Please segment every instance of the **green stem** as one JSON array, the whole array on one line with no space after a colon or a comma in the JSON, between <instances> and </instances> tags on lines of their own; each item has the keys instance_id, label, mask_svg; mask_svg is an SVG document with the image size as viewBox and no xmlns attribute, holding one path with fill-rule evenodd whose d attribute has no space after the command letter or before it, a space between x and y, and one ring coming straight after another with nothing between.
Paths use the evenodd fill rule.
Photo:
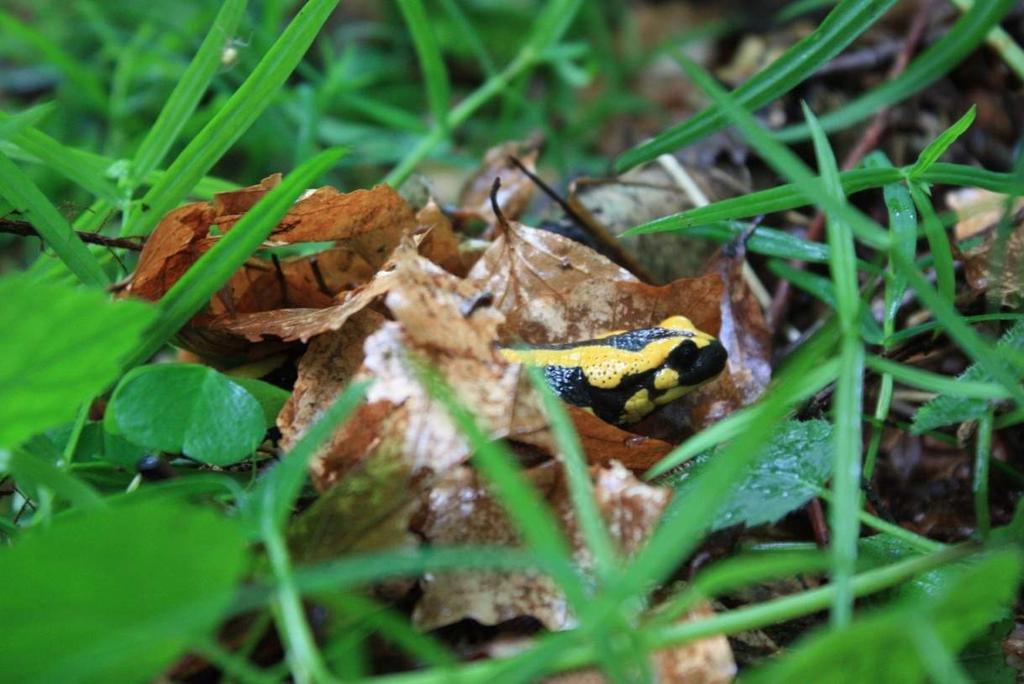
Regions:
<instances>
[{"instance_id":1,"label":"green stem","mask_svg":"<svg viewBox=\"0 0 1024 684\"><path fill-rule=\"evenodd\" d=\"M979 421L977 431L977 437L973 487L977 531L982 539L987 538L990 530L989 497L989 469L993 423L993 411L990 407L987 412Z\"/></svg>"}]
</instances>

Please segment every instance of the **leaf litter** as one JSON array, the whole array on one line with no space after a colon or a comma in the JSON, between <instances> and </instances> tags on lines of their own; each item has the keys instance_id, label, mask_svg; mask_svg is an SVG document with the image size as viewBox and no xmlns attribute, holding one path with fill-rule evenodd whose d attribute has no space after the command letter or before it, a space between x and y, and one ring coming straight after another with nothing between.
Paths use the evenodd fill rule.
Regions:
<instances>
[{"instance_id":1,"label":"leaf litter","mask_svg":"<svg viewBox=\"0 0 1024 684\"><path fill-rule=\"evenodd\" d=\"M285 216L264 245L181 332L178 340L205 362L222 367L285 350L295 367L290 396L276 418L283 452L296 443L348 383L372 378L366 401L315 455L309 472L320 495L290 524L289 543L299 561L316 562L351 552L421 545L517 544L521 542L486 484L470 463L471 447L442 407L420 385L412 360L433 366L463 405L470 407L491 438L505 440L565 528L576 563L586 571L592 563L578 527L552 433L523 368L503 360L498 344L569 342L597 337L610 331L649 327L672 315L685 314L702 330L719 335L740 362L728 369L686 408L664 411L627 432L573 406L567 407L587 458L600 511L619 553L635 554L657 524L673 490L639 481L636 476L657 462L690 432L754 401L769 379L766 327L740 277L735 253L714 259L704 273L652 286L593 249L556 233L518 223L533 193L532 174L538 150L512 144L493 149L452 212L430 200L417 212L387 186L345 193L327 187L307 192ZM389 582L373 588L380 597L410 605L412 621L419 629L434 630L470 622L497 628L525 617L550 630L571 629L576 620L553 580L539 573L473 572L428 575L414 581ZM273 175L258 184L169 212L146 244L127 294L156 301L281 178ZM727 642L719 637L655 654L655 665L665 672L692 672L714 662L720 674L734 668ZM481 251L461 229L469 218L486 223L491 238ZM512 178L505 192L494 192L493 177ZM521 166L507 163L510 151L519 155ZM717 408L691 421L707 403Z\"/></svg>"}]
</instances>

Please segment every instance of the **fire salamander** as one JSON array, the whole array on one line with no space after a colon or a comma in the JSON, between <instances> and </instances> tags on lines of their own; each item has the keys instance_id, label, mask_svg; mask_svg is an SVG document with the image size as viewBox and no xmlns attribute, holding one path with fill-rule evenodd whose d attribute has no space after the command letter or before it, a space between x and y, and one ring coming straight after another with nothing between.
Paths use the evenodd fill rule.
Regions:
<instances>
[{"instance_id":1,"label":"fire salamander","mask_svg":"<svg viewBox=\"0 0 1024 684\"><path fill-rule=\"evenodd\" d=\"M685 316L673 316L650 328L612 332L598 338L574 343L541 345L523 348L502 348L501 352L508 361L542 367L548 383L564 401L589 410L608 423L629 424L638 422L659 407L675 400L718 375L726 365L727 353L718 339L699 330Z\"/></svg>"}]
</instances>

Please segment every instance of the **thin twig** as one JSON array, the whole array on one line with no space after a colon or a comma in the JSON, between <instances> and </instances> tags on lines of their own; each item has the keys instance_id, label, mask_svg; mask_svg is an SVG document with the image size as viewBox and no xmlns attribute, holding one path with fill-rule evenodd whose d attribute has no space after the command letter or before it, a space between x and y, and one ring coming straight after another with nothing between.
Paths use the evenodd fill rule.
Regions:
<instances>
[{"instance_id":1,"label":"thin twig","mask_svg":"<svg viewBox=\"0 0 1024 684\"><path fill-rule=\"evenodd\" d=\"M136 251L141 251L143 244L139 239L131 238L117 238L109 237L96 233L80 231L75 231L79 238L86 243L99 245L111 248L118 248ZM0 233L29 237L41 237L35 227L27 221L4 218L0 218Z\"/></svg>"}]
</instances>

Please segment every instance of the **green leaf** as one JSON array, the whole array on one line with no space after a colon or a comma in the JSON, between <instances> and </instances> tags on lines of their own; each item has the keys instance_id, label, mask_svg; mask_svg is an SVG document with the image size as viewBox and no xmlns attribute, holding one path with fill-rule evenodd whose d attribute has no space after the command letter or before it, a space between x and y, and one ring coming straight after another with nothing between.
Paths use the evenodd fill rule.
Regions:
<instances>
[{"instance_id":1,"label":"green leaf","mask_svg":"<svg viewBox=\"0 0 1024 684\"><path fill-rule=\"evenodd\" d=\"M107 426L114 432L135 443L150 449L182 454L212 465L226 465L237 462L251 453L262 440L265 432L265 417L260 403L241 386L209 367L190 364L161 364L135 368L124 377L112 396L107 412Z\"/></svg>"},{"instance_id":2,"label":"green leaf","mask_svg":"<svg viewBox=\"0 0 1024 684\"><path fill-rule=\"evenodd\" d=\"M990 404L988 399L972 398L950 394L942 394L923 405L914 415L912 423L912 431L917 435L943 426L956 424L980 418L988 411ZM1018 321L1006 332L997 345L998 350L1024 350L1024 321ZM959 376L957 380L970 381L993 382L995 379L977 364L973 364Z\"/></svg>"},{"instance_id":3,"label":"green leaf","mask_svg":"<svg viewBox=\"0 0 1024 684\"><path fill-rule=\"evenodd\" d=\"M142 199L143 210L123 231L123 235L146 235L153 229L166 212L178 204L274 100L275 95L296 67L339 0L308 0L289 25L263 57L255 69L211 120L195 135L162 176L150 188Z\"/></svg>"},{"instance_id":4,"label":"green leaf","mask_svg":"<svg viewBox=\"0 0 1024 684\"><path fill-rule=\"evenodd\" d=\"M254 378L230 377L231 381L243 387L259 404L263 412L267 429L276 425L277 415L292 393L272 384Z\"/></svg>"},{"instance_id":5,"label":"green leaf","mask_svg":"<svg viewBox=\"0 0 1024 684\"><path fill-rule=\"evenodd\" d=\"M82 403L90 400L116 380L124 358L138 343L146 326L154 319L155 310L140 302L113 302L102 292L41 283L23 275L0 278L0 330L4 331L0 338L0 448L17 445L35 434L73 420Z\"/></svg>"},{"instance_id":6,"label":"green leaf","mask_svg":"<svg viewBox=\"0 0 1024 684\"><path fill-rule=\"evenodd\" d=\"M0 150L0 195L7 199L15 210L25 215L39 234L62 261L85 285L104 287L109 284L109 279L96 259L60 213L31 179L18 168L4 153Z\"/></svg>"},{"instance_id":7,"label":"green leaf","mask_svg":"<svg viewBox=\"0 0 1024 684\"><path fill-rule=\"evenodd\" d=\"M924 89L946 74L984 41L989 30L997 26L1003 17L1015 4L1014 0L988 0L975 3L971 10L964 14L942 38L934 43L910 63L903 73L855 100L844 104L841 109L821 117L821 125L829 132L842 129L872 116L880 110ZM785 143L807 138L809 130L804 124L779 131L778 138Z\"/></svg>"},{"instance_id":8,"label":"green leaf","mask_svg":"<svg viewBox=\"0 0 1024 684\"><path fill-rule=\"evenodd\" d=\"M908 181L917 181L974 122L976 114L976 105L973 105L964 116L936 138L923 150L918 159L908 172Z\"/></svg>"},{"instance_id":9,"label":"green leaf","mask_svg":"<svg viewBox=\"0 0 1024 684\"><path fill-rule=\"evenodd\" d=\"M791 90L848 46L894 4L894 0L843 0L821 23L816 30L794 45L762 71L749 79L731 94L737 103L748 110L755 110ZM726 126L731 121L721 107L716 105L625 152L615 162L615 172L620 173L665 153L671 152L705 137Z\"/></svg>"},{"instance_id":10,"label":"green leaf","mask_svg":"<svg viewBox=\"0 0 1024 684\"><path fill-rule=\"evenodd\" d=\"M1015 550L992 554L963 569L943 585L934 596L905 600L861 618L844 628L818 634L803 640L786 656L750 674L746 681L753 683L823 681L841 683L880 682L919 682L929 670L926 658L938 657L937 653L922 653L915 638L923 628L934 634L936 643L951 653L958 653L972 637L980 634L1004 613L1015 597L1021 573L1021 558Z\"/></svg>"},{"instance_id":11,"label":"green leaf","mask_svg":"<svg viewBox=\"0 0 1024 684\"><path fill-rule=\"evenodd\" d=\"M0 610L20 619L6 628L0 663L5 678L22 682L88 681L146 681L154 679L194 640L215 626L229 607L234 589L245 568L246 543L238 524L225 516L163 498L102 509L85 515L64 516L23 536L13 547L0 549L0 577L5 578Z\"/></svg>"},{"instance_id":12,"label":"green leaf","mask_svg":"<svg viewBox=\"0 0 1024 684\"><path fill-rule=\"evenodd\" d=\"M734 485L727 500L716 515L712 529L720 529L739 524L753 526L777 521L790 512L806 504L831 475L833 446L831 438L832 430L830 424L821 420L787 421L772 435L768 442L758 453L743 479ZM692 497L691 492L697 487L709 460L715 458L720 448L698 456L690 467L666 478L666 482L675 488L677 497Z\"/></svg>"}]
</instances>

